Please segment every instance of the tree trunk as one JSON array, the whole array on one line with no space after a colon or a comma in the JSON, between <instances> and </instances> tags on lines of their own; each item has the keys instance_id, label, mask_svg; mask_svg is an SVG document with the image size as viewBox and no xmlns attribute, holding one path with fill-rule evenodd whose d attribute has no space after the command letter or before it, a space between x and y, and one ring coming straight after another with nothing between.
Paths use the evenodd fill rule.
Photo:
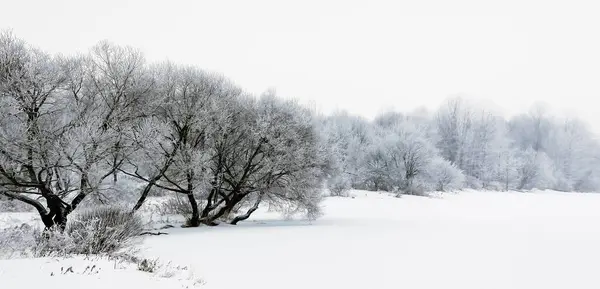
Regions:
<instances>
[{"instance_id":1,"label":"tree trunk","mask_svg":"<svg viewBox=\"0 0 600 289\"><path fill-rule=\"evenodd\" d=\"M202 220L201 221L205 224L209 226L215 226L219 224L215 222L217 220L231 211L247 194L235 194L230 201L225 203L225 206L221 207L221 208L217 213Z\"/></svg>"},{"instance_id":2,"label":"tree trunk","mask_svg":"<svg viewBox=\"0 0 600 289\"><path fill-rule=\"evenodd\" d=\"M141 208L141 207L144 203L150 191L154 185L154 182L151 182L146 185L139 198L132 210L132 212L135 212Z\"/></svg>"},{"instance_id":3,"label":"tree trunk","mask_svg":"<svg viewBox=\"0 0 600 289\"><path fill-rule=\"evenodd\" d=\"M187 225L191 227L198 227L200 224L200 216L199 211L198 204L192 192L188 192L187 195L189 201L192 209L192 214Z\"/></svg>"},{"instance_id":4,"label":"tree trunk","mask_svg":"<svg viewBox=\"0 0 600 289\"><path fill-rule=\"evenodd\" d=\"M42 217L42 221L43 221L47 229L55 227L62 232L66 228L67 222L67 216L69 213L69 211L61 199L57 195L52 194L45 197L47 202L47 206L49 209L49 214Z\"/></svg>"},{"instance_id":5,"label":"tree trunk","mask_svg":"<svg viewBox=\"0 0 600 289\"><path fill-rule=\"evenodd\" d=\"M72 200L70 206L66 207L67 214L71 213L83 200L91 190L89 187L89 179L87 173L82 173L81 178L79 192L77 196Z\"/></svg>"},{"instance_id":6,"label":"tree trunk","mask_svg":"<svg viewBox=\"0 0 600 289\"><path fill-rule=\"evenodd\" d=\"M39 201L17 193L9 192L5 191L0 193L5 195L10 198L18 200L28 204L36 208L45 227L50 228L54 226L54 222L52 218L53 217Z\"/></svg>"},{"instance_id":7,"label":"tree trunk","mask_svg":"<svg viewBox=\"0 0 600 289\"><path fill-rule=\"evenodd\" d=\"M194 189L193 181L194 177L194 175L193 171L189 170L186 175L187 185L187 190L186 195L187 193L188 200L192 209L192 215L191 215L189 220L188 221L187 226L192 227L196 227L200 225L198 204L193 193Z\"/></svg>"},{"instance_id":8,"label":"tree trunk","mask_svg":"<svg viewBox=\"0 0 600 289\"><path fill-rule=\"evenodd\" d=\"M263 194L260 194L258 198L252 207L248 209L248 211L244 214L236 217L229 223L236 226L238 222L243 221L249 218L253 212L254 212L258 209L260 202L261 204Z\"/></svg>"},{"instance_id":9,"label":"tree trunk","mask_svg":"<svg viewBox=\"0 0 600 289\"><path fill-rule=\"evenodd\" d=\"M216 189L213 187L211 190L207 199L207 203L203 210L202 211L201 218L204 219L208 217L208 215L212 209L213 201L212 202L213 197L216 193Z\"/></svg>"},{"instance_id":10,"label":"tree trunk","mask_svg":"<svg viewBox=\"0 0 600 289\"><path fill-rule=\"evenodd\" d=\"M48 229L52 228L54 226L54 222L51 215L47 214L43 215L44 214L40 214L40 216L45 228Z\"/></svg>"}]
</instances>

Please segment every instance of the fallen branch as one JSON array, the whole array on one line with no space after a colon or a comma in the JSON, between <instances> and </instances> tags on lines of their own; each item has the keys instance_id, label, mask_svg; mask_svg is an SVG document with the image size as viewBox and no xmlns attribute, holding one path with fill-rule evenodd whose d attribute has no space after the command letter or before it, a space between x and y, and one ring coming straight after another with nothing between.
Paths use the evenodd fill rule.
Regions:
<instances>
[{"instance_id":1,"label":"fallen branch","mask_svg":"<svg viewBox=\"0 0 600 289\"><path fill-rule=\"evenodd\" d=\"M162 232L144 232L140 234L140 236L147 235L156 235L154 236L163 235L168 235L168 233Z\"/></svg>"}]
</instances>

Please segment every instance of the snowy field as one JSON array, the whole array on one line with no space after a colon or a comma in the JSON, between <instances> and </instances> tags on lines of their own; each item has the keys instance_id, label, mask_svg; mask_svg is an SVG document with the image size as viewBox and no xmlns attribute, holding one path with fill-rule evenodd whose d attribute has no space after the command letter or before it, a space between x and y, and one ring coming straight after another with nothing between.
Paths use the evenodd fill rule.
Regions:
<instances>
[{"instance_id":1,"label":"snowy field","mask_svg":"<svg viewBox=\"0 0 600 289\"><path fill-rule=\"evenodd\" d=\"M269 289L320 288L436 288L484 289L499 288L600 288L600 195L548 192L518 193L468 191L431 198L406 196L396 198L383 194L353 191L354 198L329 198L323 203L325 216L314 222L298 220L278 220L279 216L263 210L257 213L252 220L236 226L188 229L176 228L165 230L169 235L147 237L139 249L142 256L185 266L185 270L173 278L159 274L147 274L126 266L116 266L108 261L96 262L104 267L98 274L82 274L90 261L74 259L77 274L57 275L64 260L54 262L50 259L0 261L0 289L37 288L43 278L56 278L60 288L81 288L83 282L90 282L86 288L128 288L132 286L143 288L251 288ZM22 216L8 217L3 220L27 219Z\"/></svg>"},{"instance_id":2,"label":"snowy field","mask_svg":"<svg viewBox=\"0 0 600 289\"><path fill-rule=\"evenodd\" d=\"M0 289L27 289L31 288L58 289L78 289L82 288L95 289L143 288L147 289L188 288L201 288L204 281L200 278L195 277L188 267L165 265L160 271L153 273L138 271L136 265L106 257L75 257L66 259L49 258L6 260L0 260Z\"/></svg>"}]
</instances>

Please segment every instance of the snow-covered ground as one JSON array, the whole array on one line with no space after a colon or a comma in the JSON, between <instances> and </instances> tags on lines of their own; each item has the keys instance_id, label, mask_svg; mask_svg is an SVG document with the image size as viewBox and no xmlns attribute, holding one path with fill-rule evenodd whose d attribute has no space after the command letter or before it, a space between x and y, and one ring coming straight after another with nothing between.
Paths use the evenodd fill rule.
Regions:
<instances>
[{"instance_id":1,"label":"snow-covered ground","mask_svg":"<svg viewBox=\"0 0 600 289\"><path fill-rule=\"evenodd\" d=\"M521 288L600 288L600 277L597 273L600 265L600 194L585 194L546 192L517 193L469 191L432 198L405 196L397 198L382 194L354 191L355 198L328 198L323 204L326 216L314 222L299 220L278 220L278 215L261 210L249 221L236 226L227 226L162 230L170 234L148 237L140 247L140 255L187 266L188 273L207 282L202 288L274 288L395 288L458 288L462 289ZM133 269L114 272L107 263L108 273L93 277L94 286L127 288L124 282L136 287L145 287L133 282L150 283L161 288L181 288L183 283L156 285L160 282L169 282ZM0 261L0 288L35 288L24 286L6 286L6 278L17 272L27 272L28 279L47 278L54 269L38 269L45 259ZM79 288L83 277L77 276L70 287L63 283L61 288ZM116 273L127 277L113 277ZM37 262L34 267L26 262ZM124 280L116 286L115 280Z\"/></svg>"},{"instance_id":2,"label":"snow-covered ground","mask_svg":"<svg viewBox=\"0 0 600 289\"><path fill-rule=\"evenodd\" d=\"M31 212L29 213L14 212L6 213L0 212L0 230L5 229L11 227L19 226L24 223L31 224L35 224L39 222L39 214Z\"/></svg>"},{"instance_id":3,"label":"snow-covered ground","mask_svg":"<svg viewBox=\"0 0 600 289\"><path fill-rule=\"evenodd\" d=\"M139 288L152 289L175 288L198 288L205 282L200 278L195 277L193 272L184 266L175 266L168 264L164 264L153 273L139 271L136 264L106 257L89 257L78 256L70 258L46 258L30 259L0 260L0 289L27 289L31 288L58 289L77 289L82 288L95 289Z\"/></svg>"}]
</instances>

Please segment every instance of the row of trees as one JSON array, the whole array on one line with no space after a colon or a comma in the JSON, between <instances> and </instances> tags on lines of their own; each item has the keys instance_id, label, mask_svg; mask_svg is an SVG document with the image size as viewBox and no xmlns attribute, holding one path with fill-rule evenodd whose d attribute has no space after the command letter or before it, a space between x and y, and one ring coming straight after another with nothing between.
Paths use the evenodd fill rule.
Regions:
<instances>
[{"instance_id":1,"label":"row of trees","mask_svg":"<svg viewBox=\"0 0 600 289\"><path fill-rule=\"evenodd\" d=\"M138 211L152 191L161 191L184 196L193 210L187 225L196 226L202 224L215 225L221 220L228 220L234 224L249 217L260 203L268 203L273 207L288 211L304 211L314 216L318 213L321 187L326 167L312 112L291 101L285 101L268 92L258 98L251 96L222 76L205 72L194 67L183 67L169 63L147 64L139 51L103 42L92 48L88 54L71 57L51 55L30 46L10 33L0 34L0 194L33 206L38 212L45 226L64 229L69 215L85 200L92 196L100 201L119 197L118 183L123 176L142 185L132 210Z\"/></svg>"},{"instance_id":2,"label":"row of trees","mask_svg":"<svg viewBox=\"0 0 600 289\"><path fill-rule=\"evenodd\" d=\"M28 204L37 210L45 227L65 228L68 216L87 200L106 202L133 193L122 190L123 182L135 182L133 213L141 208L150 194L157 191L184 197L190 209L188 226L213 225L226 221L235 224L246 219L263 203L285 212L304 212L313 217L318 216L323 184L336 195L352 188L416 194L434 190L447 191L466 187L490 189L554 189L568 191L594 191L600 188L600 176L597 169L599 144L581 121L553 118L538 107L508 120L477 108L459 98L451 99L434 114L423 111L407 114L391 112L382 114L372 121L343 113L320 117L295 102L279 99L272 90L255 98L222 76L191 67L169 63L149 64L138 50L101 42L84 55L72 56L50 55L5 32L0 35L0 195Z\"/></svg>"},{"instance_id":3,"label":"row of trees","mask_svg":"<svg viewBox=\"0 0 600 289\"><path fill-rule=\"evenodd\" d=\"M563 119L551 116L541 103L534 105L528 113L515 116L508 120L476 107L464 99L458 97L450 99L435 112L420 111L406 114L392 112L381 114L371 121L344 113L339 113L322 119L321 134L326 138L334 160L334 172L328 180L333 192L338 194L349 188L358 188L372 190L393 190L405 193L420 193L433 190L448 190L466 188L501 190L553 189L564 191L596 191L600 189L599 158L600 144L584 123L576 119Z\"/></svg>"}]
</instances>

